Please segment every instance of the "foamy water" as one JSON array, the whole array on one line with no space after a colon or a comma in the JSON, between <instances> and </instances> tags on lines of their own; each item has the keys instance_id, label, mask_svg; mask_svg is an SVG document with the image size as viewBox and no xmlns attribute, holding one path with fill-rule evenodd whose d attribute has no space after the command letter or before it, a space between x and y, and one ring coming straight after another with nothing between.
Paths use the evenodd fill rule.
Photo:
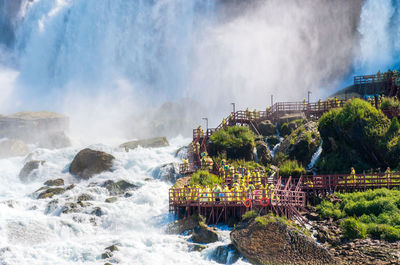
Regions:
<instances>
[{"instance_id":1,"label":"foamy water","mask_svg":"<svg viewBox=\"0 0 400 265\"><path fill-rule=\"evenodd\" d=\"M114 147L99 144L88 147L107 152L115 156L114 171L100 174L86 181L79 181L68 173L68 167L77 152L86 146L75 147L56 150L36 149L31 154L31 159L47 161L39 170L37 178L25 183L21 182L18 175L25 162L25 157L12 158L0 160L1 177L0 194L0 264L103 264L107 261L100 258L105 248L115 243L119 249L109 261L117 261L121 264L216 264L210 257L217 246L230 244L229 230L219 229L220 241L212 244L202 252L190 252L189 236L165 234L165 227L174 219L168 212L168 191L170 184L153 179L153 171L162 164L180 161L174 155L178 148L187 144L190 140L179 138L171 140L171 147L148 149L139 148L129 152ZM111 194L99 185L109 179L116 181L122 179L141 187L131 193L132 197L119 196L117 201L113 203L104 202ZM75 183L75 188L53 198L38 200L33 192L40 188L47 179L63 178L66 186ZM89 195L94 199L89 201L92 205L84 208L80 213L62 213L65 202L77 202L77 197L84 193ZM95 207L100 207L104 215L98 216L91 214ZM243 264L245 261L240 260L235 264Z\"/></svg>"}]
</instances>

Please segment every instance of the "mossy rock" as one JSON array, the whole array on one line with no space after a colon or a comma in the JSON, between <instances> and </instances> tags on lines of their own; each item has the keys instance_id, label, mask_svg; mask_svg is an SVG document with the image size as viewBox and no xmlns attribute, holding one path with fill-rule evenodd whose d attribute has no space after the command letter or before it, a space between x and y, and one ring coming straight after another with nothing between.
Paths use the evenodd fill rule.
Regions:
<instances>
[{"instance_id":1,"label":"mossy rock","mask_svg":"<svg viewBox=\"0 0 400 265\"><path fill-rule=\"evenodd\" d=\"M86 194L80 194L82 195L78 196L77 201L89 201L94 199L90 196L91 195Z\"/></svg>"},{"instance_id":2,"label":"mossy rock","mask_svg":"<svg viewBox=\"0 0 400 265\"><path fill-rule=\"evenodd\" d=\"M47 180L44 184L44 185L49 186L63 186L64 184L64 180L60 178L57 179L49 180Z\"/></svg>"},{"instance_id":3,"label":"mossy rock","mask_svg":"<svg viewBox=\"0 0 400 265\"><path fill-rule=\"evenodd\" d=\"M318 129L318 123L311 121L303 124L295 130L288 136L283 140L278 149L276 154L280 153L290 159L298 160L303 166L307 166L310 162L313 155L317 150L321 142L321 138ZM281 161L277 161L280 156L273 157L275 165Z\"/></svg>"},{"instance_id":4,"label":"mossy rock","mask_svg":"<svg viewBox=\"0 0 400 265\"><path fill-rule=\"evenodd\" d=\"M55 195L61 194L65 192L67 190L63 188L46 188L45 191L39 194L38 199L52 198Z\"/></svg>"},{"instance_id":5,"label":"mossy rock","mask_svg":"<svg viewBox=\"0 0 400 265\"><path fill-rule=\"evenodd\" d=\"M276 128L274 124L272 124L272 122L268 120L264 121L263 121L258 124L258 128L260 133L264 136L268 136L275 135L276 133Z\"/></svg>"},{"instance_id":6,"label":"mossy rock","mask_svg":"<svg viewBox=\"0 0 400 265\"><path fill-rule=\"evenodd\" d=\"M106 201L104 202L109 203L113 203L117 201L117 197L110 197L104 200Z\"/></svg>"},{"instance_id":7,"label":"mossy rock","mask_svg":"<svg viewBox=\"0 0 400 265\"><path fill-rule=\"evenodd\" d=\"M268 148L267 144L264 142L259 141L259 142L256 143L256 150L259 162L261 164L265 166L271 163L272 159L272 157Z\"/></svg>"},{"instance_id":8,"label":"mossy rock","mask_svg":"<svg viewBox=\"0 0 400 265\"><path fill-rule=\"evenodd\" d=\"M114 244L110 246L105 248L105 250L108 250L112 252L117 251L119 251L118 247Z\"/></svg>"}]
</instances>

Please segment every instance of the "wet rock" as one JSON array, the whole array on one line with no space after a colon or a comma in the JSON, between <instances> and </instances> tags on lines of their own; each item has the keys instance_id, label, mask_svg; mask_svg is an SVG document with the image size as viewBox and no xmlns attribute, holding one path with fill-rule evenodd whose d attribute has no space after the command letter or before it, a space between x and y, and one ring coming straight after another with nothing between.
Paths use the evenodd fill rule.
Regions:
<instances>
[{"instance_id":1,"label":"wet rock","mask_svg":"<svg viewBox=\"0 0 400 265\"><path fill-rule=\"evenodd\" d=\"M184 221L181 219L175 221L169 224L166 230L167 234L179 234L188 231L190 231L204 223L205 221L204 217L196 215L192 215Z\"/></svg>"},{"instance_id":2,"label":"wet rock","mask_svg":"<svg viewBox=\"0 0 400 265\"><path fill-rule=\"evenodd\" d=\"M202 224L201 225L196 227L193 229L193 233L191 238L194 243L198 243L205 244L212 243L218 241L218 236L216 232L207 226Z\"/></svg>"},{"instance_id":3,"label":"wet rock","mask_svg":"<svg viewBox=\"0 0 400 265\"><path fill-rule=\"evenodd\" d=\"M271 150L275 148L274 147L280 142L280 140L278 136L271 136L267 138L266 141L268 145Z\"/></svg>"},{"instance_id":4,"label":"wet rock","mask_svg":"<svg viewBox=\"0 0 400 265\"><path fill-rule=\"evenodd\" d=\"M93 211L90 213L93 215L97 215L95 216L102 217L100 216L104 215L104 213L100 207L95 207Z\"/></svg>"},{"instance_id":5,"label":"wet rock","mask_svg":"<svg viewBox=\"0 0 400 265\"><path fill-rule=\"evenodd\" d=\"M276 134L276 128L274 124L272 124L272 122L268 120L264 121L263 121L258 124L259 132L264 136L270 136Z\"/></svg>"},{"instance_id":6,"label":"wet rock","mask_svg":"<svg viewBox=\"0 0 400 265\"><path fill-rule=\"evenodd\" d=\"M259 163L265 166L271 163L272 157L266 143L262 141L258 141L256 144L257 155L259 160Z\"/></svg>"},{"instance_id":7,"label":"wet rock","mask_svg":"<svg viewBox=\"0 0 400 265\"><path fill-rule=\"evenodd\" d=\"M114 254L110 251L105 251L107 252L102 253L101 258L103 259L107 259L112 257L113 255Z\"/></svg>"},{"instance_id":8,"label":"wet rock","mask_svg":"<svg viewBox=\"0 0 400 265\"><path fill-rule=\"evenodd\" d=\"M135 149L139 146L143 147L144 148L151 148L164 147L169 146L169 142L167 141L166 137L157 137L155 138L146 139L140 140L127 142L120 145L120 147L125 149L127 151L134 149Z\"/></svg>"},{"instance_id":9,"label":"wet rock","mask_svg":"<svg viewBox=\"0 0 400 265\"><path fill-rule=\"evenodd\" d=\"M44 185L49 186L63 186L64 184L64 180L60 178L57 179L49 180L47 180L44 184Z\"/></svg>"},{"instance_id":10,"label":"wet rock","mask_svg":"<svg viewBox=\"0 0 400 265\"><path fill-rule=\"evenodd\" d=\"M82 179L88 179L94 175L101 173L105 171L111 171L113 161L115 158L111 155L104 152L92 150L88 148L82 150L76 155L71 164L69 170L70 173Z\"/></svg>"},{"instance_id":11,"label":"wet rock","mask_svg":"<svg viewBox=\"0 0 400 265\"><path fill-rule=\"evenodd\" d=\"M49 213L52 212L58 208L59 201L57 199L53 199L55 200L52 200L47 204L45 212L46 212L47 215Z\"/></svg>"},{"instance_id":12,"label":"wet rock","mask_svg":"<svg viewBox=\"0 0 400 265\"><path fill-rule=\"evenodd\" d=\"M153 173L154 178L174 184L176 181L178 179L182 177L183 176L179 174L179 169L177 164L175 163L170 163L161 166L155 169Z\"/></svg>"},{"instance_id":13,"label":"wet rock","mask_svg":"<svg viewBox=\"0 0 400 265\"><path fill-rule=\"evenodd\" d=\"M114 195L120 195L124 194L127 190L137 189L139 187L124 180L121 180L117 182L111 181L113 180L109 180L105 182L104 182L102 186L106 188L109 191L110 195L116 196Z\"/></svg>"},{"instance_id":14,"label":"wet rock","mask_svg":"<svg viewBox=\"0 0 400 265\"><path fill-rule=\"evenodd\" d=\"M66 135L64 131L59 131L61 132L56 132L44 137L40 140L39 145L41 148L52 149L58 149L67 147L71 146L71 142L69 138Z\"/></svg>"},{"instance_id":15,"label":"wet rock","mask_svg":"<svg viewBox=\"0 0 400 265\"><path fill-rule=\"evenodd\" d=\"M4 158L20 156L24 156L28 154L29 153L29 149L27 145L21 140L15 139L11 139L9 140L4 140L0 142L0 158Z\"/></svg>"},{"instance_id":16,"label":"wet rock","mask_svg":"<svg viewBox=\"0 0 400 265\"><path fill-rule=\"evenodd\" d=\"M145 178L144 181L149 182L153 181L153 179L151 178Z\"/></svg>"},{"instance_id":17,"label":"wet rock","mask_svg":"<svg viewBox=\"0 0 400 265\"><path fill-rule=\"evenodd\" d=\"M240 254L236 248L233 244L229 244L229 245L222 246L218 246L212 254L212 259L221 264L233 264L240 258Z\"/></svg>"},{"instance_id":18,"label":"wet rock","mask_svg":"<svg viewBox=\"0 0 400 265\"><path fill-rule=\"evenodd\" d=\"M253 264L317 264L337 264L338 262L325 248L318 244L311 238L305 235L299 230L293 226L287 224L272 216L258 217L264 219L253 219L236 227L230 234L232 242L242 255Z\"/></svg>"},{"instance_id":19,"label":"wet rock","mask_svg":"<svg viewBox=\"0 0 400 265\"><path fill-rule=\"evenodd\" d=\"M197 244L192 244L191 246L190 244L189 251L195 251L200 252L207 248L208 247L207 245Z\"/></svg>"},{"instance_id":20,"label":"wet rock","mask_svg":"<svg viewBox=\"0 0 400 265\"><path fill-rule=\"evenodd\" d=\"M85 201L89 201L94 199L89 195L87 194L80 194L82 195L78 196L77 200L78 202Z\"/></svg>"},{"instance_id":21,"label":"wet rock","mask_svg":"<svg viewBox=\"0 0 400 265\"><path fill-rule=\"evenodd\" d=\"M37 177L35 173L39 168L39 167L45 163L45 161L42 161L34 160L26 163L25 164L19 173L19 178L23 181L27 181L30 179L33 179ZM32 173L32 177L30 178L30 176Z\"/></svg>"},{"instance_id":22,"label":"wet rock","mask_svg":"<svg viewBox=\"0 0 400 265\"><path fill-rule=\"evenodd\" d=\"M110 203L116 202L117 201L117 197L111 197L106 199L105 198L105 202Z\"/></svg>"},{"instance_id":23,"label":"wet rock","mask_svg":"<svg viewBox=\"0 0 400 265\"><path fill-rule=\"evenodd\" d=\"M105 248L105 250L107 250L111 252L118 251L119 250L117 246L114 244L110 246Z\"/></svg>"},{"instance_id":24,"label":"wet rock","mask_svg":"<svg viewBox=\"0 0 400 265\"><path fill-rule=\"evenodd\" d=\"M66 188L66 190L70 190L76 187L74 186L76 185L72 184L70 185Z\"/></svg>"},{"instance_id":25,"label":"wet rock","mask_svg":"<svg viewBox=\"0 0 400 265\"><path fill-rule=\"evenodd\" d=\"M66 214L69 213L77 213L82 211L80 210L82 210L80 205L76 203L66 203L63 208L62 213Z\"/></svg>"},{"instance_id":26,"label":"wet rock","mask_svg":"<svg viewBox=\"0 0 400 265\"><path fill-rule=\"evenodd\" d=\"M58 195L63 193L67 190L63 188L45 188L44 191L39 194L38 199L52 198L54 195Z\"/></svg>"}]
</instances>

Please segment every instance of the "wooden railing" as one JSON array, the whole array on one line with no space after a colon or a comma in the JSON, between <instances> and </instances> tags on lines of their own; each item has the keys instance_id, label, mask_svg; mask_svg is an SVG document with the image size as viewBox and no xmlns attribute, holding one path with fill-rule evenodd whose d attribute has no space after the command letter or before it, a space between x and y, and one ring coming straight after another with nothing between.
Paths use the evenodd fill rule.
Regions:
<instances>
[{"instance_id":1,"label":"wooden railing","mask_svg":"<svg viewBox=\"0 0 400 265\"><path fill-rule=\"evenodd\" d=\"M353 174L339 175L326 175L306 176L302 176L300 186L302 190L340 190L363 189L386 188L400 187L400 173L381 173L379 174L359 174L351 175Z\"/></svg>"},{"instance_id":2,"label":"wooden railing","mask_svg":"<svg viewBox=\"0 0 400 265\"><path fill-rule=\"evenodd\" d=\"M271 107L264 111L246 111L240 110L232 113L226 118L224 122L220 124L215 128L210 128L203 132L198 129L193 129L193 139L197 139L207 137L207 139L216 131L226 126L230 126L235 125L239 123L245 124L249 124L252 122L257 123L261 121L270 119L271 120L278 118L284 114L297 113L304 113L307 115L313 114L317 114L321 115L326 112L334 108L343 107L345 103L345 100L330 100L326 101L321 101L312 103L304 102L280 102L276 103Z\"/></svg>"},{"instance_id":3,"label":"wooden railing","mask_svg":"<svg viewBox=\"0 0 400 265\"><path fill-rule=\"evenodd\" d=\"M198 206L206 207L223 206L244 206L245 200L250 200L252 206L264 206L268 205L277 206L283 206L304 207L306 204L306 193L301 191L281 190L255 189L251 191L231 192L205 192L198 189L190 189L183 188L179 189L169 189L169 203L177 207L182 206L189 206L193 207Z\"/></svg>"}]
</instances>

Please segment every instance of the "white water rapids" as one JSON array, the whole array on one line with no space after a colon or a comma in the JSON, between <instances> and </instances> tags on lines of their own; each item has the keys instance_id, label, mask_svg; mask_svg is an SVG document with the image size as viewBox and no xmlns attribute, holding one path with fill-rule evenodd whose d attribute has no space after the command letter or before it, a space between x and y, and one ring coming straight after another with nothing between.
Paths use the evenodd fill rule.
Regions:
<instances>
[{"instance_id":1,"label":"white water rapids","mask_svg":"<svg viewBox=\"0 0 400 265\"><path fill-rule=\"evenodd\" d=\"M27 183L20 182L18 174L24 163L24 157L20 157L0 160L1 176L2 182L0 186L0 264L104 264L106 260L100 259L105 247L116 244L119 249L109 261L117 261L121 264L212 264L211 255L217 246L230 244L229 231L218 231L222 241L214 243L207 249L201 252L189 251L188 236L166 234L165 229L174 217L168 213L168 191L170 184L152 178L153 171L162 164L180 161L175 156L176 149L188 143L187 139L177 138L172 140L170 147L151 149L139 148L128 153L121 149L98 144L89 146L91 148L107 152L115 156L114 171L100 174L86 181L79 181L68 173L68 167L75 155L82 147L74 147L57 150L35 149L30 158L47 161L40 169L37 179ZM44 181L63 177L66 185L75 184L75 188L53 198L39 200L31 194L42 186ZM99 185L107 180L117 181L122 179L142 187L132 192L132 197L120 197L113 203L104 202L111 194ZM76 202L78 196L84 193L94 198L89 202L93 205L86 207L81 213L61 213L66 202ZM90 214L94 207L100 207L103 213L100 217ZM49 207L49 201L58 201ZM245 263L240 260L235 264Z\"/></svg>"}]
</instances>

